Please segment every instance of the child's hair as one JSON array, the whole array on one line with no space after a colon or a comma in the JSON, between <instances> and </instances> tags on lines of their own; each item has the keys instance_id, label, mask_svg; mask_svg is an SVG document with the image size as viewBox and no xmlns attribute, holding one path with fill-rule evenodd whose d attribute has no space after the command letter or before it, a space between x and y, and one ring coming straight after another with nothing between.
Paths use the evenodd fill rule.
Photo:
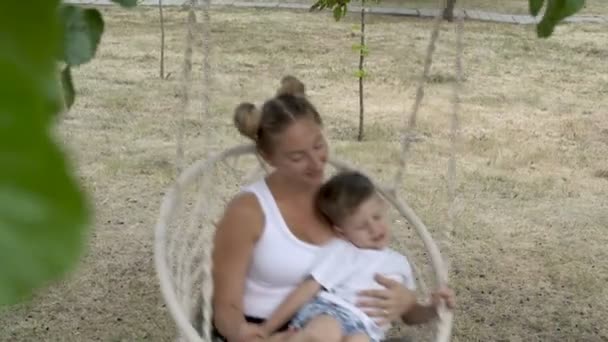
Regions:
<instances>
[{"instance_id":1,"label":"child's hair","mask_svg":"<svg viewBox=\"0 0 608 342\"><path fill-rule=\"evenodd\" d=\"M345 171L337 174L321 186L316 196L315 201L316 209L334 225L340 225L346 217L353 214L360 205L374 195L376 191L374 185L369 178L359 172L353 171Z\"/></svg>"}]
</instances>

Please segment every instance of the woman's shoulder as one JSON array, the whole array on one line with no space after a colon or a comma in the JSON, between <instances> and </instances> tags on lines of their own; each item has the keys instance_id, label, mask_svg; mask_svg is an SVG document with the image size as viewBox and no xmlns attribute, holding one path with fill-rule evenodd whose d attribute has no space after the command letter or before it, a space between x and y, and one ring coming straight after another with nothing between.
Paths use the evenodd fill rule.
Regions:
<instances>
[{"instance_id":1,"label":"woman's shoulder","mask_svg":"<svg viewBox=\"0 0 608 342\"><path fill-rule=\"evenodd\" d=\"M228 201L225 211L225 216L235 216L240 217L249 218L257 216L261 216L261 208L257 198L255 194L251 192L241 192Z\"/></svg>"},{"instance_id":2,"label":"woman's shoulder","mask_svg":"<svg viewBox=\"0 0 608 342\"><path fill-rule=\"evenodd\" d=\"M261 207L255 194L250 192L240 192L227 202L222 216L217 227L219 231L223 231L229 234L242 234L246 232L253 233L256 237L260 235L263 230L264 216Z\"/></svg>"},{"instance_id":3,"label":"woman's shoulder","mask_svg":"<svg viewBox=\"0 0 608 342\"><path fill-rule=\"evenodd\" d=\"M265 191L263 190L267 189L266 177L263 177L259 178L249 182L241 187L241 194L244 193L256 193L260 191Z\"/></svg>"},{"instance_id":4,"label":"woman's shoulder","mask_svg":"<svg viewBox=\"0 0 608 342\"><path fill-rule=\"evenodd\" d=\"M258 195L265 185L265 179L264 178L251 182L241 187L240 191L233 197L228 202L226 208L227 210L246 213L252 210L261 212L261 206L258 199Z\"/></svg>"}]
</instances>

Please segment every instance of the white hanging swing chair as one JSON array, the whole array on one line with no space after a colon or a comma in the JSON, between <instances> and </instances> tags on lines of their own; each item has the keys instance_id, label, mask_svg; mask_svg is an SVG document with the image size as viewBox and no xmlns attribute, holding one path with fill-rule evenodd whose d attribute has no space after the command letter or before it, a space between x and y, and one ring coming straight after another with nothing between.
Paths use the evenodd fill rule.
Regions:
<instances>
[{"instance_id":1,"label":"white hanging swing chair","mask_svg":"<svg viewBox=\"0 0 608 342\"><path fill-rule=\"evenodd\" d=\"M237 193L241 186L264 175L267 169L258 156L254 145L242 145L227 149L206 159L197 161L180 173L176 181L168 190L164 196L155 230L155 263L161 291L169 312L176 324L178 331L177 340L191 342L213 341L211 330L213 314L211 300L213 289L210 254L213 248L212 239L215 227L214 223L219 217L227 200ZM418 86L416 99L403 140L403 150L393 188L376 183L377 189L392 205L398 216L406 220L419 236L430 259L436 286L446 286L448 281L447 269L437 246L423 222L397 192L405 167L409 145L413 141L417 113L423 97L424 84L428 76L441 21L440 12L433 27L423 74ZM457 73L454 91L451 138L452 152L448 169L448 191L451 203L454 199L455 143L458 120L458 88L461 77L462 21L460 17L457 33L458 50L456 67ZM194 35L194 9L197 1L191 0L186 51L184 65L182 126L178 135L178 158L182 159L183 115L188 105L188 95L191 67L192 42ZM441 309L439 317L435 324L434 340L438 342L448 342L451 336L453 312ZM209 85L208 41L209 27L208 0L203 5L203 49L206 93ZM350 170L355 169L350 163L330 157L329 164L338 170ZM422 278L410 255L406 253L412 264L420 289L426 288ZM208 101L204 101L205 110L208 114ZM369 173L359 170L373 180ZM451 225L453 215L449 215L449 220ZM399 337L390 341L402 341Z\"/></svg>"}]
</instances>

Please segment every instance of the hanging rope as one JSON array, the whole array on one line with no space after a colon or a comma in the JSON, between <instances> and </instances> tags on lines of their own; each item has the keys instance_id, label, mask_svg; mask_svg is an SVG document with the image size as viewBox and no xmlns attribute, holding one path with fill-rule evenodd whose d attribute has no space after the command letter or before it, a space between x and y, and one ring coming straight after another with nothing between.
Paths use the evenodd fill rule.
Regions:
<instances>
[{"instance_id":1,"label":"hanging rope","mask_svg":"<svg viewBox=\"0 0 608 342\"><path fill-rule=\"evenodd\" d=\"M203 78L202 105L201 122L204 126L206 120L210 119L210 101L211 81L211 68L209 58L210 58L211 24L209 9L211 4L211 0L203 0L202 9L202 43L203 65Z\"/></svg>"},{"instance_id":2,"label":"hanging rope","mask_svg":"<svg viewBox=\"0 0 608 342\"><path fill-rule=\"evenodd\" d=\"M442 20L442 13L441 9L445 7L445 0L438 0L438 10L434 20L433 28L427 50L425 59L423 72L419 80L417 88L415 101L404 132L402 136L401 145L402 149L396 173L393 182L392 191L397 191L402 182L406 167L409 151L411 144L417 140L415 132L416 128L417 115L424 96L424 87L429 76L435 50L436 43L438 39Z\"/></svg>"},{"instance_id":3,"label":"hanging rope","mask_svg":"<svg viewBox=\"0 0 608 342\"><path fill-rule=\"evenodd\" d=\"M192 61L194 34L196 18L193 12L189 10L187 21L187 31L181 77L179 86L180 102L180 106L179 110L176 137L176 173L178 176L182 172L185 161L184 150L185 128L185 118L189 108L190 100ZM169 240L168 248L168 254L173 255L178 247L179 243L175 238ZM182 264L179 264L178 278L181 278L183 270L181 268ZM176 189L177 193L177 198L181 197L180 189Z\"/></svg>"},{"instance_id":4,"label":"hanging rope","mask_svg":"<svg viewBox=\"0 0 608 342\"><path fill-rule=\"evenodd\" d=\"M202 248L202 258L199 265L202 275L201 294L201 299L199 310L202 310L201 335L203 341L212 341L211 329L212 323L212 302L213 290L212 267L211 255L213 243L210 238L210 234L199 232L199 238L196 243L209 248ZM211 116L210 108L211 74L210 54L211 36L211 25L210 12L211 0L204 0L201 7L202 13L201 31L203 66L201 126L204 127L208 126ZM203 192L205 187L200 187L198 195L199 199L206 198L206 194ZM193 12L198 2L197 0L191 0L191 11ZM204 146L208 146L209 137L204 133ZM204 208L201 212L192 219L202 218Z\"/></svg>"},{"instance_id":5,"label":"hanging rope","mask_svg":"<svg viewBox=\"0 0 608 342\"><path fill-rule=\"evenodd\" d=\"M455 222L456 184L456 173L459 130L460 92L463 75L463 69L462 65L463 51L464 11L460 9L457 13L456 44L456 49L455 68L456 72L455 79L453 86L452 107L450 125L450 156L448 160L447 175L448 201L448 215L447 226L445 231L444 246L449 245L454 232ZM437 329L437 341L449 341L451 333L446 324ZM440 286L448 283L448 272L449 266L447 261L444 261L445 266L442 271L438 275ZM440 319L444 320L448 319L451 321L453 313L449 312L442 306L440 313ZM444 254L446 252L444 247Z\"/></svg>"},{"instance_id":6,"label":"hanging rope","mask_svg":"<svg viewBox=\"0 0 608 342\"><path fill-rule=\"evenodd\" d=\"M179 115L179 122L177 132L177 159L176 163L178 174L180 173L183 168L184 158L184 146L185 124L185 117L189 107L190 101L191 78L192 64L192 55L196 17L191 7L196 3L196 0L192 0L190 10L188 13L186 42L182 67L182 76L180 84L180 93L181 97Z\"/></svg>"},{"instance_id":7,"label":"hanging rope","mask_svg":"<svg viewBox=\"0 0 608 342\"><path fill-rule=\"evenodd\" d=\"M448 230L447 228L448 240L454 233L455 210L456 200L457 176L456 172L457 164L458 142L460 131L460 125L459 114L461 101L460 96L460 90L462 86L463 76L463 67L462 62L464 49L463 44L464 11L460 10L457 14L456 43L455 81L453 84L452 113L450 123L450 155L448 163L447 177L448 189L448 201L449 205L448 212Z\"/></svg>"},{"instance_id":8,"label":"hanging rope","mask_svg":"<svg viewBox=\"0 0 608 342\"><path fill-rule=\"evenodd\" d=\"M190 4L187 21L187 31L183 63L182 66L182 76L180 84L180 93L181 95L179 123L177 133L177 156L176 160L178 175L183 171L184 159L185 119L189 109L190 99L192 65L193 45L195 33L196 16L192 9L196 1L192 0ZM177 278L181 280L185 273L183 259L178 259L178 267ZM176 247L179 243L172 239L169 252L173 253ZM180 257L183 255L177 253ZM177 195L181 196L181 193Z\"/></svg>"}]
</instances>

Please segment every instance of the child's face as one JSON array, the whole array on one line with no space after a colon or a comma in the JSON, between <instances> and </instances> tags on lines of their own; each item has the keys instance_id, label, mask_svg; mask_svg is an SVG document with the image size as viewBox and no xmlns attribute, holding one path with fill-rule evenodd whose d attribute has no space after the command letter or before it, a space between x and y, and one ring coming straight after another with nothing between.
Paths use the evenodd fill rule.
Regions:
<instances>
[{"instance_id":1,"label":"child's face","mask_svg":"<svg viewBox=\"0 0 608 342\"><path fill-rule=\"evenodd\" d=\"M369 199L362 203L353 214L343 220L342 224L338 229L344 236L348 240L356 246L360 248L373 249L380 249L385 248L388 244L390 239L388 226L385 220L385 215L386 207L385 203L378 195L374 195Z\"/></svg>"}]
</instances>

